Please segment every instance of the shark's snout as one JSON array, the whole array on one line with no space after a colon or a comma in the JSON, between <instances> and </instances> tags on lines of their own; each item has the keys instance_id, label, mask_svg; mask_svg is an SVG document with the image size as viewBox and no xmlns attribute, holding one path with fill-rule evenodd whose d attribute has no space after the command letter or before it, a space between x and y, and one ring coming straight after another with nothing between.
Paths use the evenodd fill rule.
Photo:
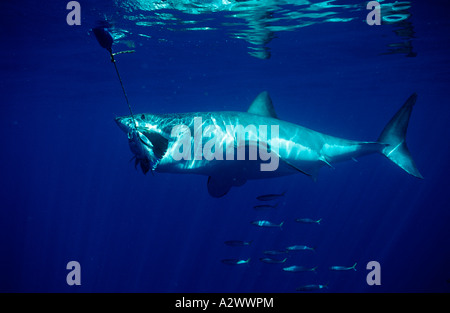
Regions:
<instances>
[{"instance_id":1,"label":"shark's snout","mask_svg":"<svg viewBox=\"0 0 450 313\"><path fill-rule=\"evenodd\" d=\"M115 120L120 129L126 133L130 132L129 131L129 124L127 120L127 118L123 117L116 117Z\"/></svg>"},{"instance_id":2,"label":"shark's snout","mask_svg":"<svg viewBox=\"0 0 450 313\"><path fill-rule=\"evenodd\" d=\"M120 126L122 123L123 117L116 117L115 119L116 123Z\"/></svg>"}]
</instances>

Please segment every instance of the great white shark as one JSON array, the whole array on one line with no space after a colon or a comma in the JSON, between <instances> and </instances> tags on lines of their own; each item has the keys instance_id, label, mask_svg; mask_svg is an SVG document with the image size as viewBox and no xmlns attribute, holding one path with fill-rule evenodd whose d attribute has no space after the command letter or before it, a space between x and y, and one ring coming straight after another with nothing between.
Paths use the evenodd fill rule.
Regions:
<instances>
[{"instance_id":1,"label":"great white shark","mask_svg":"<svg viewBox=\"0 0 450 313\"><path fill-rule=\"evenodd\" d=\"M376 153L382 154L412 176L423 179L414 162L405 141L410 116L417 97L415 93L410 96L385 127L376 141L358 141L340 138L325 134L279 119L276 114L268 92L261 92L245 112L228 111L162 114L134 114L116 118L115 121L128 136L129 146L135 158L135 166L139 165L145 175L148 171L155 172L184 173L199 174L208 176L208 193L214 197L222 197L234 186L240 186L250 179L260 179L301 173L316 180L320 167L332 167L334 163L358 158L365 155ZM260 157L255 159L249 158L251 147L265 148L268 153L276 159L276 167L269 170L262 170L262 165L268 163L268 159ZM204 149L209 142L209 153L216 155L231 151L236 157L239 149L244 147L249 154L245 159L208 158ZM245 132L243 146L236 142L238 124ZM194 151L194 157L180 159L179 155L188 151ZM262 126L270 127L270 132L261 132ZM195 142L198 134L205 135L200 137L201 142ZM211 149L211 141L215 145Z\"/></svg>"}]
</instances>

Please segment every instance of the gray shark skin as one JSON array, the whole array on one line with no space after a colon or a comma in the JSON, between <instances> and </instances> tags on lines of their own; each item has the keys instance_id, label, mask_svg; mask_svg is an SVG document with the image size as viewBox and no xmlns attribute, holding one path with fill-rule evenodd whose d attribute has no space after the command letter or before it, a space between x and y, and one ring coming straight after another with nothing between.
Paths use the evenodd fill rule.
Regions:
<instances>
[{"instance_id":1,"label":"gray shark skin","mask_svg":"<svg viewBox=\"0 0 450 313\"><path fill-rule=\"evenodd\" d=\"M159 172L198 174L208 176L208 192L214 197L222 197L234 186L240 186L250 179L260 179L302 173L316 180L320 168L324 166L331 167L333 163L349 160L373 153L381 153L411 175L419 178L423 178L417 169L406 145L405 138L410 115L417 98L416 94L411 95L386 126L377 141L355 141L331 136L291 123L278 119L269 96L267 92L262 92L253 102L247 112L218 112L157 114L138 114L116 118L116 123L128 136L129 146L135 157L135 166L139 165L145 175L148 171ZM228 127L240 125L245 129L245 143L246 159L237 158L239 146L234 140L238 136ZM225 155L225 151L231 151L234 158L207 158L203 153L209 142L222 143L218 148L224 151L210 151ZM272 158L250 158L251 147L265 147ZM174 153L184 152L186 148L191 148L190 158L176 159ZM277 167L273 170L262 170L262 166L272 162ZM264 134L258 127L266 127L271 130ZM278 127L277 137L271 127ZM206 129L213 130L205 135Z\"/></svg>"}]
</instances>

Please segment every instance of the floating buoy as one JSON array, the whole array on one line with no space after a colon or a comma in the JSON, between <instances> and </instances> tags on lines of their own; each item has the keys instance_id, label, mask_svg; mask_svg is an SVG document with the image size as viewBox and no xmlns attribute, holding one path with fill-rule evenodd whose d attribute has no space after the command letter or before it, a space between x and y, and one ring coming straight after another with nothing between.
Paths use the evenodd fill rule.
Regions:
<instances>
[{"instance_id":1,"label":"floating buoy","mask_svg":"<svg viewBox=\"0 0 450 313\"><path fill-rule=\"evenodd\" d=\"M112 49L113 39L110 33L107 28L100 26L101 27L96 27L91 30L94 34L99 44L109 52L112 53Z\"/></svg>"}]
</instances>

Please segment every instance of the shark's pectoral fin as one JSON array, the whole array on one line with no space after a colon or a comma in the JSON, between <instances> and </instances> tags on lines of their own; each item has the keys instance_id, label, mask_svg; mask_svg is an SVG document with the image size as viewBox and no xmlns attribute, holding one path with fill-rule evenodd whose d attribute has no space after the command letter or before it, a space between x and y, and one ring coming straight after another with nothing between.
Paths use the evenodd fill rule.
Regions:
<instances>
[{"instance_id":1,"label":"shark's pectoral fin","mask_svg":"<svg viewBox=\"0 0 450 313\"><path fill-rule=\"evenodd\" d=\"M229 190L230 190L232 186L231 181L227 180L224 180L217 177L210 176L209 178L208 176L207 186L209 194L213 197L218 198L219 198L227 194Z\"/></svg>"},{"instance_id":2,"label":"shark's pectoral fin","mask_svg":"<svg viewBox=\"0 0 450 313\"><path fill-rule=\"evenodd\" d=\"M241 186L246 183L246 179L242 178L234 178L215 176L209 176L208 178L207 185L208 191L210 195L214 197L219 198L227 194L231 188L231 187L236 186Z\"/></svg>"}]
</instances>

